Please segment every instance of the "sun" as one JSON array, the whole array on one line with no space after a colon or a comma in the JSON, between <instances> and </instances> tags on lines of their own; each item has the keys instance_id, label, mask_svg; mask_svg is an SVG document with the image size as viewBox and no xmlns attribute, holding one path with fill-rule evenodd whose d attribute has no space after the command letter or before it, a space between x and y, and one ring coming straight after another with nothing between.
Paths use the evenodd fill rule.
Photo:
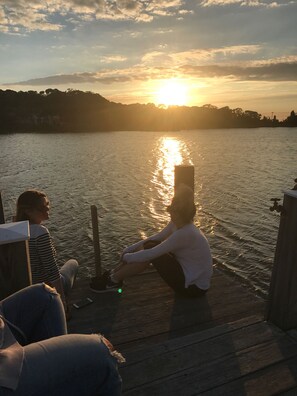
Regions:
<instances>
[{"instance_id":1,"label":"sun","mask_svg":"<svg viewBox=\"0 0 297 396\"><path fill-rule=\"evenodd\" d=\"M187 85L182 82L178 80L167 80L160 85L160 87L156 93L156 103L159 105L163 105L167 106L174 105L186 105L188 100L188 92Z\"/></svg>"}]
</instances>

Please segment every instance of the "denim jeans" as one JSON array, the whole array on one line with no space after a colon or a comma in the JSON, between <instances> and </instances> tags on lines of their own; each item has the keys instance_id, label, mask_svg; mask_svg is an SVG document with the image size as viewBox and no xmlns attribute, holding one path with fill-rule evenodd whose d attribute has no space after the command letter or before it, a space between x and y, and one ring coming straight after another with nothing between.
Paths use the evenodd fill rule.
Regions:
<instances>
[{"instance_id":1,"label":"denim jeans","mask_svg":"<svg viewBox=\"0 0 297 396\"><path fill-rule=\"evenodd\" d=\"M60 268L60 272L62 280L65 296L68 296L74 283L78 270L78 263L75 259L70 259Z\"/></svg>"},{"instance_id":2,"label":"denim jeans","mask_svg":"<svg viewBox=\"0 0 297 396\"><path fill-rule=\"evenodd\" d=\"M0 303L5 318L20 329L21 333L10 325L11 330L17 339L24 347L24 361L17 389L14 391L0 386L0 396L112 396L119 396L121 392L121 379L118 372L116 359L111 353L99 335L66 334L66 325L63 307L59 296L54 290L43 284L38 284L27 288L7 298Z\"/></svg>"},{"instance_id":3,"label":"denim jeans","mask_svg":"<svg viewBox=\"0 0 297 396\"><path fill-rule=\"evenodd\" d=\"M25 347L25 358L18 388L14 392L4 388L0 388L0 396L57 396L119 396L121 393L121 380L117 370L117 365L116 360L110 353L107 347L100 340L99 335L87 335L74 334L61 336L31 344Z\"/></svg>"},{"instance_id":4,"label":"denim jeans","mask_svg":"<svg viewBox=\"0 0 297 396\"><path fill-rule=\"evenodd\" d=\"M20 332L10 325L10 328L18 342L23 345L53 337L62 335L67 333L67 330L64 311L59 295L55 290L44 284L37 284L23 289L1 301L1 305L4 317L15 326L21 330Z\"/></svg>"}]
</instances>

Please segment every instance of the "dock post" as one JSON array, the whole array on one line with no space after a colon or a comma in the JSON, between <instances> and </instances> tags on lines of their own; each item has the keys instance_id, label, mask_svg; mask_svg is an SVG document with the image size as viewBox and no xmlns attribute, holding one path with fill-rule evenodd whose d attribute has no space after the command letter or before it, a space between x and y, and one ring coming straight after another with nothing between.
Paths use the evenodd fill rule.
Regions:
<instances>
[{"instance_id":1,"label":"dock post","mask_svg":"<svg viewBox=\"0 0 297 396\"><path fill-rule=\"evenodd\" d=\"M1 190L0 192L0 224L4 224L5 223L4 212L2 198Z\"/></svg>"},{"instance_id":2,"label":"dock post","mask_svg":"<svg viewBox=\"0 0 297 396\"><path fill-rule=\"evenodd\" d=\"M93 233L93 242L95 258L95 264L96 276L99 277L101 276L101 255L100 246L99 235L98 218L97 207L94 205L92 205L91 208L92 227Z\"/></svg>"},{"instance_id":3,"label":"dock post","mask_svg":"<svg viewBox=\"0 0 297 396\"><path fill-rule=\"evenodd\" d=\"M177 186L182 183L187 185L188 186L194 191L194 166L190 165L176 165L174 175L175 175L174 182L174 187L176 191Z\"/></svg>"},{"instance_id":4,"label":"dock post","mask_svg":"<svg viewBox=\"0 0 297 396\"><path fill-rule=\"evenodd\" d=\"M273 323L283 330L288 330L297 327L297 190L286 190L284 193L283 207L276 204L277 210L281 213L279 229L275 253L274 263L272 273L267 306L266 319ZM271 210L275 209L272 206Z\"/></svg>"}]
</instances>

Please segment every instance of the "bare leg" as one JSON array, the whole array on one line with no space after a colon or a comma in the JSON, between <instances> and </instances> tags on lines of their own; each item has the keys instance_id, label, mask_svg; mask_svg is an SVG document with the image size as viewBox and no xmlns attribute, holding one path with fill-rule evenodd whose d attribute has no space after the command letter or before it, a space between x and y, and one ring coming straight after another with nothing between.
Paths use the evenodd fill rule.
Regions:
<instances>
[{"instance_id":1,"label":"bare leg","mask_svg":"<svg viewBox=\"0 0 297 396\"><path fill-rule=\"evenodd\" d=\"M128 263L123 263L118 267L114 271L112 277L114 281L119 282L123 280L128 277L135 275L142 272L148 268L150 264L149 262L144 262L140 263L134 262L136 263L132 263L126 264Z\"/></svg>"}]
</instances>

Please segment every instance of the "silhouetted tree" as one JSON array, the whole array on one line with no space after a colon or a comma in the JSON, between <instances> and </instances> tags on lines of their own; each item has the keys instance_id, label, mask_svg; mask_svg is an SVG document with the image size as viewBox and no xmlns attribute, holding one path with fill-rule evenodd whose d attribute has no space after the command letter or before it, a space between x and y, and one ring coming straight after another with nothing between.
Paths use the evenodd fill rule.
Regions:
<instances>
[{"instance_id":1,"label":"silhouetted tree","mask_svg":"<svg viewBox=\"0 0 297 396\"><path fill-rule=\"evenodd\" d=\"M290 115L283 121L283 126L290 127L297 127L297 116L295 112L296 111L291 111Z\"/></svg>"},{"instance_id":2,"label":"silhouetted tree","mask_svg":"<svg viewBox=\"0 0 297 396\"><path fill-rule=\"evenodd\" d=\"M172 130L226 128L249 128L271 126L296 126L296 115L293 110L289 117L281 123L275 118L271 119L266 117L261 118L261 114L250 110L243 111L241 108L231 109L227 106L221 108L208 104L201 107L195 106L190 107L182 106L156 107L153 103L127 105L111 102L98 94L71 89L68 89L64 92L53 87L40 92L30 91L25 92L21 91L17 92L10 90L0 90L0 133L13 132L49 132L113 131L118 130Z\"/></svg>"}]
</instances>

